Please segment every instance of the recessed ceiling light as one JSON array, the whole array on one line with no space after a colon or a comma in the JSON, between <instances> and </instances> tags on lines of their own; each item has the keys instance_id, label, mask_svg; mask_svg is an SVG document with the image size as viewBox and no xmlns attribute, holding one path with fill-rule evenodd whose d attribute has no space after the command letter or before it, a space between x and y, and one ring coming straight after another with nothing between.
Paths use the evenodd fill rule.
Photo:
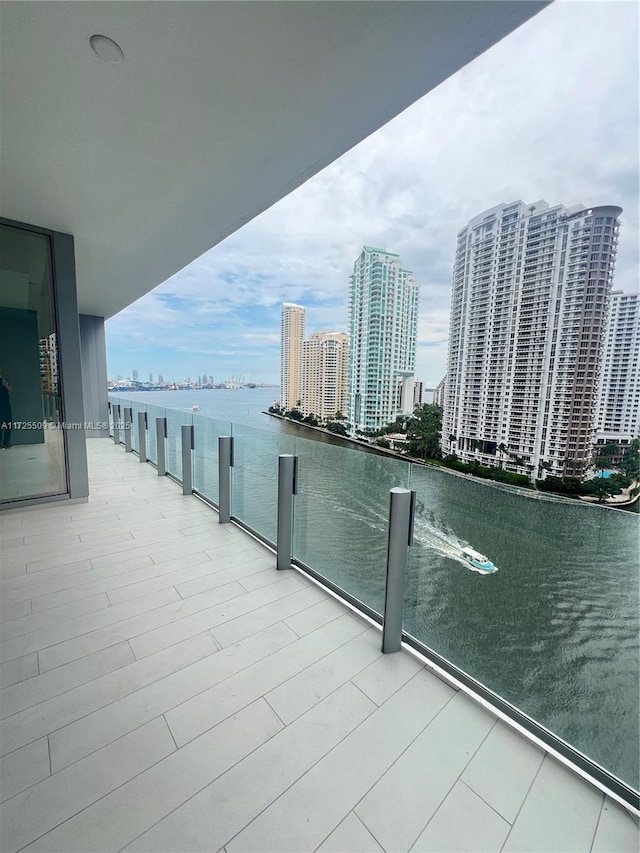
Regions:
<instances>
[{"instance_id":1,"label":"recessed ceiling light","mask_svg":"<svg viewBox=\"0 0 640 853\"><path fill-rule=\"evenodd\" d=\"M97 56L104 61L110 64L121 64L124 58L124 54L120 46L113 39L101 34L95 34L90 37L90 43L91 47Z\"/></svg>"}]
</instances>

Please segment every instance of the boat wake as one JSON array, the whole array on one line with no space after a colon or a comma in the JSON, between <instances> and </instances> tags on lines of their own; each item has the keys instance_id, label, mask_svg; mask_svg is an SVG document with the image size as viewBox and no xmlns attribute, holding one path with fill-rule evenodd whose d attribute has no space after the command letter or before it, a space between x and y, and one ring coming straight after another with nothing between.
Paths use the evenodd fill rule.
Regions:
<instances>
[{"instance_id":1,"label":"boat wake","mask_svg":"<svg viewBox=\"0 0 640 853\"><path fill-rule=\"evenodd\" d=\"M435 518L416 517L415 521L414 534L415 539L425 546L439 555L458 562L470 571L484 575L492 573L497 570L497 567L489 572L485 570L472 565L463 555L463 549L469 547L469 543L459 538L453 531L441 524L438 524Z\"/></svg>"}]
</instances>

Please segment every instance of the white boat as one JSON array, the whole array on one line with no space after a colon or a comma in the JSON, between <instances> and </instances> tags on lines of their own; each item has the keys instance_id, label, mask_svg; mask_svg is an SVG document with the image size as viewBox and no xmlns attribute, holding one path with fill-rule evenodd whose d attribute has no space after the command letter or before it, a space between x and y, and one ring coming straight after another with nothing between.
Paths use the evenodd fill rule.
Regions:
<instances>
[{"instance_id":1,"label":"white boat","mask_svg":"<svg viewBox=\"0 0 640 853\"><path fill-rule=\"evenodd\" d=\"M462 548L462 555L467 562L477 571L484 573L491 573L498 570L496 566L484 555L470 547L466 547Z\"/></svg>"},{"instance_id":2,"label":"white boat","mask_svg":"<svg viewBox=\"0 0 640 853\"><path fill-rule=\"evenodd\" d=\"M199 405L193 405L192 407L192 411L196 412L199 411Z\"/></svg>"}]
</instances>

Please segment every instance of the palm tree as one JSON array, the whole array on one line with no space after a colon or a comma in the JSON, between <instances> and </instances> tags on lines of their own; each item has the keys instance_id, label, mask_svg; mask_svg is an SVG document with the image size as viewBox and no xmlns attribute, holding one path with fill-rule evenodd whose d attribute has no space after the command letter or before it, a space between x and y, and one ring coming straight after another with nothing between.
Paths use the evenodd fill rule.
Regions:
<instances>
[{"instance_id":1,"label":"palm tree","mask_svg":"<svg viewBox=\"0 0 640 853\"><path fill-rule=\"evenodd\" d=\"M504 463L504 456L507 452L507 447L504 443L500 443L497 448L497 450L500 454L500 467L502 470Z\"/></svg>"}]
</instances>

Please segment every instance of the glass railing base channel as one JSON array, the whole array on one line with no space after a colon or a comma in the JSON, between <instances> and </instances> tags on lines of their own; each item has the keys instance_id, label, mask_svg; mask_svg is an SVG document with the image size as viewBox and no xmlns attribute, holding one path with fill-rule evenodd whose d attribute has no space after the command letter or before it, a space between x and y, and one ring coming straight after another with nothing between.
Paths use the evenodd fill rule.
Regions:
<instances>
[{"instance_id":1,"label":"glass railing base channel","mask_svg":"<svg viewBox=\"0 0 640 853\"><path fill-rule=\"evenodd\" d=\"M437 676L467 695L519 733L555 758L636 816L640 818L640 794L632 788L505 700L466 673L407 633L403 632L403 648L416 657Z\"/></svg>"}]
</instances>

